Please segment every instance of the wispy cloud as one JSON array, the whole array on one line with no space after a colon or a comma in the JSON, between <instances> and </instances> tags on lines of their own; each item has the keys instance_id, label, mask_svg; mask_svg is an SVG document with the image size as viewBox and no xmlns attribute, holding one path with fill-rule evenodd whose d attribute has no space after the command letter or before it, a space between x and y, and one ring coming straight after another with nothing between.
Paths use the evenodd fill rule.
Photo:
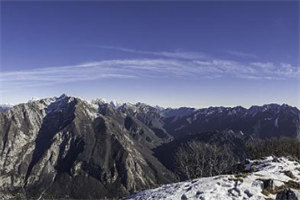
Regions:
<instances>
[{"instance_id":1,"label":"wispy cloud","mask_svg":"<svg viewBox=\"0 0 300 200\"><path fill-rule=\"evenodd\" d=\"M184 51L179 50L173 51L157 51L159 52L152 51L148 51L132 49L128 48L118 47L109 46L101 45L97 45L96 47L104 49L107 49L120 51L137 54L150 55L164 57L180 59L203 59L211 57L209 55L202 52Z\"/></svg>"},{"instance_id":2,"label":"wispy cloud","mask_svg":"<svg viewBox=\"0 0 300 200\"><path fill-rule=\"evenodd\" d=\"M228 52L227 50L227 53L236 57L245 58L250 58L254 59L252 58L257 58L257 56L253 54L249 53L242 52L238 51L229 50Z\"/></svg>"},{"instance_id":3,"label":"wispy cloud","mask_svg":"<svg viewBox=\"0 0 300 200\"><path fill-rule=\"evenodd\" d=\"M281 63L277 64L269 62L258 62L242 63L238 61L210 58L202 58L196 54L188 52L182 52L179 54L167 52L149 52L126 49L123 51L130 51L154 55L158 54L160 58L128 59L104 60L67 66L61 66L15 71L9 71L1 72L0 77L0 83L5 87L33 87L37 86L58 84L70 82L88 81L102 79L154 79L171 77L180 78L213 79L225 77L230 78L275 80L290 79L299 79L300 75L300 68L287 63Z\"/></svg>"}]
</instances>

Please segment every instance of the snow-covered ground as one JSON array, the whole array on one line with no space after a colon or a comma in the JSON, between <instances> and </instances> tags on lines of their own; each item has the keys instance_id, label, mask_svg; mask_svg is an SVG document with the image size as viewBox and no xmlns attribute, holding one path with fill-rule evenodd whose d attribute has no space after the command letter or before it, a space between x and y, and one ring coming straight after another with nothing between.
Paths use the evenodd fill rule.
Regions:
<instances>
[{"instance_id":1,"label":"snow-covered ground","mask_svg":"<svg viewBox=\"0 0 300 200\"><path fill-rule=\"evenodd\" d=\"M206 178L202 178L188 181L165 185L155 189L146 190L131 196L125 200L161 200L159 199L170 200L196 199L205 200L242 200L246 199L253 200L275 199L276 195L275 192L267 192L264 189L264 181L269 179L273 180L274 191L279 190L285 186L289 180L295 183L300 183L300 165L298 162L290 160L286 158L281 158L267 157L266 159L262 160L251 161L251 164L247 164L246 168L251 168L250 172L233 175L224 175ZM292 189L299 198L300 194L299 190Z\"/></svg>"}]
</instances>

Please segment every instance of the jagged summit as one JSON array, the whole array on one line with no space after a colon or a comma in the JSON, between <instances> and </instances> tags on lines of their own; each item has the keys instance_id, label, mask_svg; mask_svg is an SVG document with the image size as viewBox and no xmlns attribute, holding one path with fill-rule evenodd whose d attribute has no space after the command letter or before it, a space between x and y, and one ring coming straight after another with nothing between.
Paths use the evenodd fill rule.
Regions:
<instances>
[{"instance_id":1,"label":"jagged summit","mask_svg":"<svg viewBox=\"0 0 300 200\"><path fill-rule=\"evenodd\" d=\"M62 99L70 97L66 94L64 93L58 97L58 99Z\"/></svg>"}]
</instances>

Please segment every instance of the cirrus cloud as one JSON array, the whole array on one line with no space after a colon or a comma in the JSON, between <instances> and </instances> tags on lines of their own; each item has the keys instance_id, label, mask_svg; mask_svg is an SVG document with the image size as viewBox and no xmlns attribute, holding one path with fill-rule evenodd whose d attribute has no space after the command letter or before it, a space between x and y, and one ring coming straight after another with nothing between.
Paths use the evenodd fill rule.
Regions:
<instances>
[{"instance_id":1,"label":"cirrus cloud","mask_svg":"<svg viewBox=\"0 0 300 200\"><path fill-rule=\"evenodd\" d=\"M0 75L0 81L2 85L7 88L16 86L31 87L45 85L50 85L71 82L86 81L102 79L155 79L171 77L180 78L212 79L225 77L245 79L283 80L286 79L299 79L300 75L300 68L287 63L281 63L277 64L269 62L256 62L244 63L234 60L217 59L203 56L204 54L192 52L160 52L142 51L120 48L117 50L128 51L135 53L156 55L159 58L125 59L104 60L78 64L67 66L58 66L16 71L3 71Z\"/></svg>"}]
</instances>

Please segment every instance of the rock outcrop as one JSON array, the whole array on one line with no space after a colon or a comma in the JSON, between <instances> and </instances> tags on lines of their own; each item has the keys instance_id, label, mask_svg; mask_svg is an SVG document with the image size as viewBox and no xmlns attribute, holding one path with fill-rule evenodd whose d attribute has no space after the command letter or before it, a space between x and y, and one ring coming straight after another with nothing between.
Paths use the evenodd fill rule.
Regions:
<instances>
[{"instance_id":1,"label":"rock outcrop","mask_svg":"<svg viewBox=\"0 0 300 200\"><path fill-rule=\"evenodd\" d=\"M276 200L298 200L297 196L296 196L295 192L290 189L284 189L283 191L279 192L276 196Z\"/></svg>"}]
</instances>

